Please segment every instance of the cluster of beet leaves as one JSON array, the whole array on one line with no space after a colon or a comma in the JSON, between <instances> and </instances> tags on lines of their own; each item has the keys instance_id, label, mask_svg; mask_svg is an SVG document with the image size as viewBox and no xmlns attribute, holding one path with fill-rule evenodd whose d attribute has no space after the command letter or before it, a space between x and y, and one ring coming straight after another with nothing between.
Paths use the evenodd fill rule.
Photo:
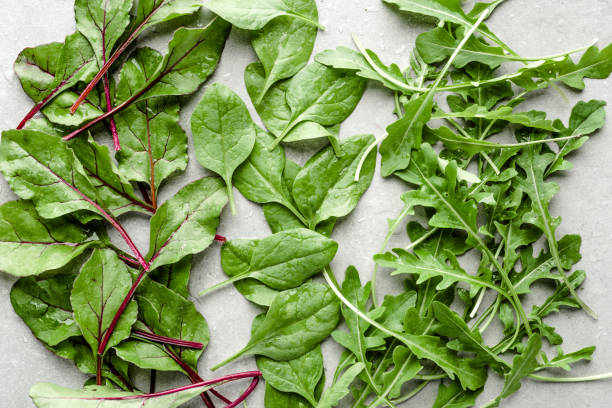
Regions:
<instances>
[{"instance_id":1,"label":"cluster of beet leaves","mask_svg":"<svg viewBox=\"0 0 612 408\"><path fill-rule=\"evenodd\" d=\"M581 259L579 235L555 236L560 222L547 209L559 186L547 179L572 167L565 158L605 124L604 101L578 102L567 123L546 119L546 112L516 110L531 92L560 84L581 91L585 78L607 78L612 70L612 48L591 47L547 57L521 58L482 23L504 0L478 4L468 13L455 0L385 0L402 11L424 15L440 24L417 38L408 70L387 64L355 39L358 50L342 47L320 53L309 63L320 25L315 0L209 0L205 5L212 13L198 16L201 0L75 0L76 31L63 42L24 49L14 66L24 90L36 104L16 129L2 133L0 170L21 200L0 205L0 271L19 277L10 294L15 310L45 347L91 376L81 391L50 384L35 384L30 393L37 407L177 407L199 395L206 407L240 405L264 377L266 408L331 408L343 400L353 407L395 406L409 400L430 384L440 384L434 408L474 406L490 371L505 378L503 389L486 406L492 407L519 389L523 378L553 382L569 379L537 374L542 370L570 369L570 364L591 358L594 346L566 354L560 347L563 338L544 319L552 313L580 308L594 315L576 292L586 275L572 267ZM244 356L254 355L259 369L204 381L198 373L198 361L210 338L207 323L190 299L188 285L193 256L206 250L216 240L221 242L221 264L229 279L201 292L201 296L229 283L264 312L253 320L251 340L212 370ZM390 222L371 281L364 284L355 267L348 268L341 286L329 266L339 246L330 237L337 219L349 215L373 180L379 149L382 176L395 176L406 183L403 212ZM256 125L240 96L223 84L209 84L190 120L196 160L215 175L191 182L162 204L157 197L165 181L188 166L188 136L179 124L180 97L195 93L214 73L232 27L250 32L258 61L245 68L245 87L266 130ZM396 120L381 139L363 135L339 139L340 125L358 105L369 79L394 95ZM235 214L233 188L262 207L272 234L262 239L226 239L215 234L225 205ZM194 22L206 18L207 25L176 30L165 54L137 45L140 36L155 27L191 15ZM137 248L121 221L132 212L150 217L150 246L146 255ZM324 138L330 142L301 166L285 157L283 145ZM380 266L404 278L405 292L378 300L375 279ZM326 381L320 344L330 336L344 349L335 373ZM190 385L155 393L157 371L181 372ZM536 282L547 282L552 294L528 312L522 304ZM385 253L390 238L410 215L406 231L411 244ZM228 398L215 388L243 378L252 380L241 396ZM151 384L147 394L133 383L135 368L151 371ZM484 332L494 323L501 327L501 336L493 346ZM496 76L496 70L504 63L519 65L513 73ZM95 140L111 135L115 152ZM468 273L466 258L476 259L478 267ZM559 348L549 358L545 343ZM325 284L312 280L323 272ZM569 55L583 51L577 63ZM110 235L124 241L113 245Z\"/></svg>"}]
</instances>

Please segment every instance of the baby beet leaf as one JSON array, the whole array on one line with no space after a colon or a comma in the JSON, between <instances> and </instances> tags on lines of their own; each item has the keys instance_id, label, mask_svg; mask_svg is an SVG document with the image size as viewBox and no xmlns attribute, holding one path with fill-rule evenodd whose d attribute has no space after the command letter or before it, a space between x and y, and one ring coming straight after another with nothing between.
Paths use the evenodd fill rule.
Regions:
<instances>
[{"instance_id":1,"label":"baby beet leaf","mask_svg":"<svg viewBox=\"0 0 612 408\"><path fill-rule=\"evenodd\" d=\"M84 210L102 216L119 232L145 270L150 268L123 227L112 215L97 202L97 192L81 164L76 158L73 151L57 137L34 131L4 131L0 147L0 170L7 179L14 192L22 198L33 200L38 213L45 218L54 218Z\"/></svg>"},{"instance_id":2,"label":"baby beet leaf","mask_svg":"<svg viewBox=\"0 0 612 408\"><path fill-rule=\"evenodd\" d=\"M98 60L99 67L103 66L106 61L110 56L114 47L119 40L130 23L130 14L133 4L133 0L107 0L103 1L91 0L75 0L75 16L77 28L89 41Z\"/></svg>"},{"instance_id":3,"label":"baby beet leaf","mask_svg":"<svg viewBox=\"0 0 612 408\"><path fill-rule=\"evenodd\" d=\"M24 89L36 104L19 125L16 129L21 129L46 105L54 98L64 91L72 87L81 81L87 81L92 75L97 64L94 52L86 38L78 32L66 37L64 45L55 43L34 48L25 49L19 56L15 64L15 71L21 82Z\"/></svg>"},{"instance_id":4,"label":"baby beet leaf","mask_svg":"<svg viewBox=\"0 0 612 408\"><path fill-rule=\"evenodd\" d=\"M50 220L41 218L37 213L33 205L27 201L13 201L0 206L0 270L15 276L28 276L40 274L44 272L58 269L66 265L96 243L96 241L88 241L89 233L73 219L68 216Z\"/></svg>"},{"instance_id":5,"label":"baby beet leaf","mask_svg":"<svg viewBox=\"0 0 612 408\"><path fill-rule=\"evenodd\" d=\"M135 299L139 307L139 318L152 333L180 340L197 342L207 346L209 338L209 332L207 324L203 316L198 312L193 303L160 284L149 279L145 279L138 289ZM197 362L204 349L181 349L176 352L182 360L193 367L197 367Z\"/></svg>"},{"instance_id":6,"label":"baby beet leaf","mask_svg":"<svg viewBox=\"0 0 612 408\"><path fill-rule=\"evenodd\" d=\"M248 378L256 378L260 376L259 371L253 371L224 376L217 379L198 383L152 394L141 394L116 391L111 388L98 386L87 387L82 390L74 390L47 383L40 383L31 388L30 395L38 408L176 408L215 386L237 380Z\"/></svg>"},{"instance_id":7,"label":"baby beet leaf","mask_svg":"<svg viewBox=\"0 0 612 408\"><path fill-rule=\"evenodd\" d=\"M192 265L192 256L187 256L176 263L158 268L150 273L149 277L159 283L177 293L185 298L189 296L188 286Z\"/></svg>"},{"instance_id":8,"label":"baby beet leaf","mask_svg":"<svg viewBox=\"0 0 612 408\"><path fill-rule=\"evenodd\" d=\"M134 90L134 94L110 111L96 118L63 138L69 140L77 136L86 130L125 109L134 103L150 98L162 96L179 96L193 93L206 81L216 68L230 30L231 26L220 18L215 18L203 29L192 29L182 28L176 31L170 43L168 52L160 65L142 88Z\"/></svg>"},{"instance_id":9,"label":"baby beet leaf","mask_svg":"<svg viewBox=\"0 0 612 408\"><path fill-rule=\"evenodd\" d=\"M353 74L327 67L318 63L313 63L302 70L290 80L286 96L287 104L291 110L291 116L289 122L278 137L275 143L280 143L296 126L305 121L313 121L324 126L331 126L339 124L347 118L354 110L361 98L365 89L365 80Z\"/></svg>"},{"instance_id":10,"label":"baby beet leaf","mask_svg":"<svg viewBox=\"0 0 612 408\"><path fill-rule=\"evenodd\" d=\"M115 217L131 211L150 213L154 213L155 210L153 206L136 197L133 187L118 171L107 147L95 143L91 137L71 141L69 145L82 165L92 184L97 190L98 199L104 208L108 208Z\"/></svg>"},{"instance_id":11,"label":"baby beet leaf","mask_svg":"<svg viewBox=\"0 0 612 408\"><path fill-rule=\"evenodd\" d=\"M312 283L307 283L295 289L291 289L280 293L273 301L263 322L252 334L251 339L244 349L211 369L214 370L242 356L251 355L262 355L277 360L285 361L294 359L311 350L323 340L329 336L339 321L339 302L330 289L320 284Z\"/></svg>"},{"instance_id":12,"label":"baby beet leaf","mask_svg":"<svg viewBox=\"0 0 612 408\"><path fill-rule=\"evenodd\" d=\"M131 277L125 264L111 250L96 250L82 269L74 284L70 299L76 321L79 326L84 337L91 347L96 355L101 342L123 300L127 294L132 283ZM136 320L138 309L136 303L132 302L121 316L109 340L103 353L130 336L131 328Z\"/></svg>"},{"instance_id":13,"label":"baby beet leaf","mask_svg":"<svg viewBox=\"0 0 612 408\"><path fill-rule=\"evenodd\" d=\"M317 406L315 394L315 390L323 374L323 357L320 346L296 359L287 361L278 361L265 357L256 357L257 365L267 383L279 391L287 393L294 393L300 395L312 404L313 408Z\"/></svg>"},{"instance_id":14,"label":"baby beet leaf","mask_svg":"<svg viewBox=\"0 0 612 408\"><path fill-rule=\"evenodd\" d=\"M227 195L221 181L215 178L207 177L194 182L186 186L161 206L151 220L150 243L150 249L147 257L150 261L153 269L166 265L174 264L187 256L201 252L213 242L221 211L227 202Z\"/></svg>"},{"instance_id":15,"label":"baby beet leaf","mask_svg":"<svg viewBox=\"0 0 612 408\"><path fill-rule=\"evenodd\" d=\"M24 278L17 281L11 290L10 296L13 309L24 321L36 337L49 346L54 346L72 337L80 336L81 332L74 318L70 301L70 294L76 275L67 275L61 274L51 278Z\"/></svg>"},{"instance_id":16,"label":"baby beet leaf","mask_svg":"<svg viewBox=\"0 0 612 408\"><path fill-rule=\"evenodd\" d=\"M191 125L196 151L196 157L202 166L220 175L226 183L231 210L234 216L236 212L233 194L232 181L234 172L249 156L254 147L257 130L243 101L233 91L221 84L213 84L207 90L191 118Z\"/></svg>"},{"instance_id":17,"label":"baby beet leaf","mask_svg":"<svg viewBox=\"0 0 612 408\"><path fill-rule=\"evenodd\" d=\"M130 180L149 184L152 205L157 208L157 192L164 181L173 174L186 168L187 164L187 136L179 124L179 108L178 101L172 97L159 97L139 102L119 113L116 117L122 149L117 155L120 172ZM163 58L157 51L149 48L142 48L123 66L117 91L117 97L124 101L131 96L134 89L141 89L155 72Z\"/></svg>"},{"instance_id":18,"label":"baby beet leaf","mask_svg":"<svg viewBox=\"0 0 612 408\"><path fill-rule=\"evenodd\" d=\"M252 45L264 67L266 74L265 84L256 100L256 105L260 104L265 94L272 85L280 80L292 77L307 64L313 49L318 29L304 20L283 16L273 20L268 24L253 38ZM294 2L296 11L314 21L318 20L317 6L314 0L300 0Z\"/></svg>"},{"instance_id":19,"label":"baby beet leaf","mask_svg":"<svg viewBox=\"0 0 612 408\"><path fill-rule=\"evenodd\" d=\"M133 41L148 28L161 23L169 21L182 16L191 14L197 11L201 6L200 0L139 0L137 5L136 16L133 20L128 30L130 34L114 53L109 57L100 70L74 103L69 111L74 114L77 110L79 106L95 88L98 82L105 76L112 65L118 60Z\"/></svg>"},{"instance_id":20,"label":"baby beet leaf","mask_svg":"<svg viewBox=\"0 0 612 408\"><path fill-rule=\"evenodd\" d=\"M180 365L165 351L163 345L154 344L148 342L129 339L114 347L118 357L125 361L133 364L140 368L160 371L179 372L184 372Z\"/></svg>"},{"instance_id":21,"label":"baby beet leaf","mask_svg":"<svg viewBox=\"0 0 612 408\"><path fill-rule=\"evenodd\" d=\"M297 287L316 274L329 264L335 255L338 247L337 243L315 232L303 228L280 232L259 241L254 247L246 265L242 259L236 257L230 248L229 243L224 246L222 256L227 253L230 258L221 262L233 272L241 271L238 273L234 273L230 280L222 283L221 285L248 278L255 279L276 290L283 290ZM202 295L221 286L217 285L199 294Z\"/></svg>"},{"instance_id":22,"label":"baby beet leaf","mask_svg":"<svg viewBox=\"0 0 612 408\"><path fill-rule=\"evenodd\" d=\"M249 30L259 30L265 27L269 22L277 17L286 16L301 20L315 27L324 29L318 22L318 18L310 13L303 13L304 7L304 3L308 3L308 0L285 0L281 1L269 0L211 0L204 4L209 9L238 28Z\"/></svg>"},{"instance_id":23,"label":"baby beet leaf","mask_svg":"<svg viewBox=\"0 0 612 408\"><path fill-rule=\"evenodd\" d=\"M364 164L359 181L354 181L354 176L358 163L370 145L375 141L371 135L362 135L352 137L343 141L340 146L342 157L337 157L332 147L325 148L312 157L298 174L293 185L293 196L298 208L308 221L308 226L314 229L317 225L329 219L342 217L348 215L356 206L359 200L369 186L373 178L376 158L375 151L369 152Z\"/></svg>"}]
</instances>

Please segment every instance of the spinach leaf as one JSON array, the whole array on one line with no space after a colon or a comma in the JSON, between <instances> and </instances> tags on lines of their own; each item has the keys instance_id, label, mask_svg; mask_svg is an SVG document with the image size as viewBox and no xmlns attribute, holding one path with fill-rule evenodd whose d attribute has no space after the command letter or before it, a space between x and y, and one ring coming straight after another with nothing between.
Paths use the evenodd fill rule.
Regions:
<instances>
[{"instance_id":1,"label":"spinach leaf","mask_svg":"<svg viewBox=\"0 0 612 408\"><path fill-rule=\"evenodd\" d=\"M375 153L367 152L367 148L375 141L371 135L360 135L344 140L340 145L342 156L338 158L331 147L325 148L311 158L297 175L293 187L293 197L300 211L307 218L309 227L314 228L319 224L329 219L343 217L350 213L356 206L359 200L369 186L373 178L375 163ZM363 166L359 181L354 180L355 173L359 162L364 154L368 154Z\"/></svg>"},{"instance_id":2,"label":"spinach leaf","mask_svg":"<svg viewBox=\"0 0 612 408\"><path fill-rule=\"evenodd\" d=\"M256 133L256 128L246 107L238 95L222 84L213 84L207 90L191 118L191 125L196 151L196 157L202 166L220 175L226 183L232 215L236 213L232 185L233 173L250 155L255 143Z\"/></svg>"},{"instance_id":3,"label":"spinach leaf","mask_svg":"<svg viewBox=\"0 0 612 408\"><path fill-rule=\"evenodd\" d=\"M132 283L130 275L127 268L114 252L109 250L96 250L85 264L75 282L70 298L75 320L79 326L84 337L96 354L103 338L120 306L127 294ZM120 319L107 344L104 353L130 335L132 325L136 320L138 309L136 303L131 302Z\"/></svg>"},{"instance_id":4,"label":"spinach leaf","mask_svg":"<svg viewBox=\"0 0 612 408\"><path fill-rule=\"evenodd\" d=\"M286 95L286 100L291 112L289 122L278 137L274 144L280 143L296 126L305 121L312 121L324 126L331 126L339 124L351 114L360 100L365 89L365 81L361 78L349 73L324 66L318 63L313 63L301 70L289 83Z\"/></svg>"},{"instance_id":5,"label":"spinach leaf","mask_svg":"<svg viewBox=\"0 0 612 408\"><path fill-rule=\"evenodd\" d=\"M283 290L297 287L316 274L331 262L337 250L337 243L313 231L301 228L280 232L260 240L250 247L241 242L235 247L230 242L225 245L222 251L222 265L228 269L229 280L206 290L201 295L228 283L244 279L255 279L276 290ZM241 256L236 256L238 252Z\"/></svg>"},{"instance_id":6,"label":"spinach leaf","mask_svg":"<svg viewBox=\"0 0 612 408\"><path fill-rule=\"evenodd\" d=\"M255 104L260 104L265 94L272 85L280 80L291 78L307 64L313 49L317 33L317 28L306 21L286 16L276 18L264 27L252 40L252 45L260 60L266 72L265 84ZM314 21L318 20L317 6L314 0L294 1L296 11Z\"/></svg>"},{"instance_id":7,"label":"spinach leaf","mask_svg":"<svg viewBox=\"0 0 612 408\"><path fill-rule=\"evenodd\" d=\"M296 359L287 361L278 361L265 357L257 357L257 366L261 370L266 383L278 390L285 393L294 393L303 397L313 406L317 405L315 394L315 390L323 374L323 357L320 347L318 347Z\"/></svg>"},{"instance_id":8,"label":"spinach leaf","mask_svg":"<svg viewBox=\"0 0 612 408\"><path fill-rule=\"evenodd\" d=\"M283 361L291 360L301 356L315 347L331 333L339 321L339 305L338 301L329 288L317 283L307 283L298 288L289 290L279 293L272 303L263 322L253 333L248 344L238 353L212 368L214 370L242 356L256 354Z\"/></svg>"}]
</instances>

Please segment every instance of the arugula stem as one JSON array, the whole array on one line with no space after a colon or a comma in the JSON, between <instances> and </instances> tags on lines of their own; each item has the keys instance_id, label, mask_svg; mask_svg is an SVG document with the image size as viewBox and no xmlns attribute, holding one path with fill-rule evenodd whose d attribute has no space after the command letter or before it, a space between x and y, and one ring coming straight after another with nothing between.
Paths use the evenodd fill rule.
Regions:
<instances>
[{"instance_id":1,"label":"arugula stem","mask_svg":"<svg viewBox=\"0 0 612 408\"><path fill-rule=\"evenodd\" d=\"M398 217L390 225L387 233L380 248L379 253L384 253L392 236L396 230L399 225L403 220L411 211L411 206L405 204L404 208ZM372 275L371 281L372 287L371 285L372 302L375 307L378 306L376 290L376 285L377 275L379 267L377 263L375 263Z\"/></svg>"},{"instance_id":2,"label":"arugula stem","mask_svg":"<svg viewBox=\"0 0 612 408\"><path fill-rule=\"evenodd\" d=\"M240 274L232 277L224 281L218 283L202 291L197 295L200 297L202 297L214 291L223 287L241 280L244 279L248 278L248 273L244 274Z\"/></svg>"},{"instance_id":3,"label":"arugula stem","mask_svg":"<svg viewBox=\"0 0 612 408\"><path fill-rule=\"evenodd\" d=\"M404 248L407 252L408 251L412 249L417 246L439 230L439 229L440 228L436 227L431 229L426 233L418 239L413 242Z\"/></svg>"},{"instance_id":4,"label":"arugula stem","mask_svg":"<svg viewBox=\"0 0 612 408\"><path fill-rule=\"evenodd\" d=\"M357 182L360 180L360 174L366 159L369 155L372 150L377 147L377 146L384 138L379 139L381 140L377 139L371 144L370 144L361 156L356 169L355 174L354 181Z\"/></svg>"},{"instance_id":5,"label":"arugula stem","mask_svg":"<svg viewBox=\"0 0 612 408\"><path fill-rule=\"evenodd\" d=\"M149 333L139 330L135 330L131 333L136 337L148 340L166 345L171 345L186 348L196 349L200 350L204 347L202 343L176 339L164 336L158 335L154 333Z\"/></svg>"},{"instance_id":6,"label":"arugula stem","mask_svg":"<svg viewBox=\"0 0 612 408\"><path fill-rule=\"evenodd\" d=\"M612 373L606 373L597 375L581 377L554 377L544 376L533 374L529 375L529 379L530 378L537 381L555 383L562 383L585 382L596 381L608 379L612 379Z\"/></svg>"},{"instance_id":7,"label":"arugula stem","mask_svg":"<svg viewBox=\"0 0 612 408\"><path fill-rule=\"evenodd\" d=\"M392 401L392 402L396 404L400 404L412 398L422 391L430 382L429 380L421 382L421 383L414 389L405 395L397 399Z\"/></svg>"}]
</instances>

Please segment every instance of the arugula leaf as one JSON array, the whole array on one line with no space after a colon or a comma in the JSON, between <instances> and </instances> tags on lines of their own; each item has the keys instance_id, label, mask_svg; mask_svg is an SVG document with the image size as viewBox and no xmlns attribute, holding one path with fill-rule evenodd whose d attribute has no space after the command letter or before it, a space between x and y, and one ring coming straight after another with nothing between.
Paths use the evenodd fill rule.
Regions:
<instances>
[{"instance_id":1,"label":"arugula leaf","mask_svg":"<svg viewBox=\"0 0 612 408\"><path fill-rule=\"evenodd\" d=\"M96 250L85 264L75 282L70 298L75 320L79 326L84 337L96 355L104 335L130 288L132 281L127 268L114 252L109 250ZM104 353L130 335L131 328L136 320L138 309L135 302L131 302L121 317L107 344Z\"/></svg>"},{"instance_id":2,"label":"arugula leaf","mask_svg":"<svg viewBox=\"0 0 612 408\"><path fill-rule=\"evenodd\" d=\"M236 213L233 195L232 182L233 173L250 155L255 143L256 133L256 128L246 107L238 95L225 86L217 83L212 85L208 88L190 120L196 151L196 157L202 166L220 175L226 183L232 215Z\"/></svg>"},{"instance_id":3,"label":"arugula leaf","mask_svg":"<svg viewBox=\"0 0 612 408\"><path fill-rule=\"evenodd\" d=\"M262 324L253 332L250 341L241 351L212 368L212 371L242 356L249 355L262 355L277 360L285 361L294 359L311 350L323 340L328 337L338 323L340 315L338 301L329 288L317 283L307 283L297 288L281 292L273 301Z\"/></svg>"},{"instance_id":4,"label":"arugula leaf","mask_svg":"<svg viewBox=\"0 0 612 408\"><path fill-rule=\"evenodd\" d=\"M592 360L592 355L595 350L595 346L589 346L591 347L586 347L571 353L564 354L561 347L557 347L557 356L551 360L545 361L545 366L548 368L561 368L567 371L571 370L570 364L585 360L588 361Z\"/></svg>"},{"instance_id":5,"label":"arugula leaf","mask_svg":"<svg viewBox=\"0 0 612 408\"><path fill-rule=\"evenodd\" d=\"M315 60L319 63L325 65L338 69L355 71L355 74L366 79L375 80L381 83L386 87L392 90L399 91L405 91L408 85L400 69L394 64L388 67L381 63L379 58L372 50L365 50L373 62L378 62L375 69L367 59L361 53L346 47L338 47L334 50L325 50L315 56Z\"/></svg>"},{"instance_id":6,"label":"arugula leaf","mask_svg":"<svg viewBox=\"0 0 612 408\"><path fill-rule=\"evenodd\" d=\"M500 395L493 401L486 406L491 407L497 407L502 399L506 398L515 392L520 388L522 379L532 373L538 367L537 356L539 355L542 344L541 343L541 337L537 334L533 334L528 340L527 345L522 353L514 357L511 370L505 377L504 386Z\"/></svg>"},{"instance_id":7,"label":"arugula leaf","mask_svg":"<svg viewBox=\"0 0 612 408\"><path fill-rule=\"evenodd\" d=\"M254 246L248 257L247 263L234 255L235 251L232 247L231 241L225 245L222 254L222 264L231 271L232 278L223 284L248 278L255 279L276 290L283 290L297 287L316 274L331 262L337 250L337 243L315 232L303 228L283 231L258 241ZM230 258L223 261L223 256L227 254ZM220 285L216 285L212 289Z\"/></svg>"},{"instance_id":8,"label":"arugula leaf","mask_svg":"<svg viewBox=\"0 0 612 408\"><path fill-rule=\"evenodd\" d=\"M215 178L206 177L189 184L162 205L151 219L150 242L150 248L147 257L150 261L152 270L162 266L176 263L187 256L201 252L209 246L213 241L221 212L228 200L221 181Z\"/></svg>"},{"instance_id":9,"label":"arugula leaf","mask_svg":"<svg viewBox=\"0 0 612 408\"><path fill-rule=\"evenodd\" d=\"M97 241L88 240L89 232L79 225L71 217L63 217L51 220L47 220L40 217L31 203L26 201L14 201L0 205L0 270L15 276L25 276L38 275L46 271L56 270L63 267L82 254Z\"/></svg>"},{"instance_id":10,"label":"arugula leaf","mask_svg":"<svg viewBox=\"0 0 612 408\"><path fill-rule=\"evenodd\" d=\"M161 98L148 99L133 105L116 115L119 136L122 148L116 155L122 175L130 180L148 184L151 191L151 201L157 205L157 192L164 181L177 172L185 170L187 163L187 136L179 124L179 108L178 101L171 97L159 97ZM128 99L134 89L139 89L145 85L162 61L162 56L155 50L148 48L142 48L137 50L130 60L122 68L116 96L121 100Z\"/></svg>"},{"instance_id":11,"label":"arugula leaf","mask_svg":"<svg viewBox=\"0 0 612 408\"><path fill-rule=\"evenodd\" d=\"M276 82L293 76L307 64L313 49L317 33L317 27L304 20L285 16L276 18L264 27L252 40L252 45L264 67L266 74L265 84L259 96L256 100L256 105L260 103L268 89ZM318 20L317 6L314 0L293 1L295 10L312 21Z\"/></svg>"},{"instance_id":12,"label":"arugula leaf","mask_svg":"<svg viewBox=\"0 0 612 408\"><path fill-rule=\"evenodd\" d=\"M387 127L387 136L380 146L380 152L382 160L381 167L382 174L385 178L396 171L405 169L410 164L410 152L412 148L418 148L421 143L423 127L430 120L433 107L433 99L428 95L424 95L410 101L404 105L405 115L397 121Z\"/></svg>"},{"instance_id":13,"label":"arugula leaf","mask_svg":"<svg viewBox=\"0 0 612 408\"><path fill-rule=\"evenodd\" d=\"M72 337L81 335L81 331L74 318L70 301L70 294L76 275L60 274L50 278L23 278L17 281L11 290L10 297L12 306L15 311L24 321L38 339L49 346L54 346Z\"/></svg>"},{"instance_id":14,"label":"arugula leaf","mask_svg":"<svg viewBox=\"0 0 612 408\"><path fill-rule=\"evenodd\" d=\"M458 382L454 381L445 386L441 381L438 390L438 394L436 399L432 408L468 408L473 407L479 394L482 393L482 389L474 391L464 390Z\"/></svg>"},{"instance_id":15,"label":"arugula leaf","mask_svg":"<svg viewBox=\"0 0 612 408\"><path fill-rule=\"evenodd\" d=\"M324 148L310 159L296 177L293 187L293 197L298 208L308 221L308 226L312 228L329 219L343 217L350 213L356 206L360 198L365 192L369 186L373 177L375 164L375 152L369 152L362 170L359 181L354 181L355 172L359 162L368 147L375 141L371 135L361 135L352 137L341 142L340 147L342 153L341 157L336 156L332 147Z\"/></svg>"},{"instance_id":16,"label":"arugula leaf","mask_svg":"<svg viewBox=\"0 0 612 408\"><path fill-rule=\"evenodd\" d=\"M313 26L324 29L318 22L317 16L314 16L304 13L304 2L307 0L252 0L248 1L240 0L210 0L204 5L210 10L239 28L249 30L259 30L263 28L272 20L281 16L287 16L301 20Z\"/></svg>"},{"instance_id":17,"label":"arugula leaf","mask_svg":"<svg viewBox=\"0 0 612 408\"><path fill-rule=\"evenodd\" d=\"M287 393L295 393L303 397L313 406L317 405L315 394L315 390L323 374L323 357L320 347L317 347L311 351L296 359L287 361L278 361L265 357L256 357L257 365L267 383L279 391Z\"/></svg>"},{"instance_id":18,"label":"arugula leaf","mask_svg":"<svg viewBox=\"0 0 612 408\"><path fill-rule=\"evenodd\" d=\"M330 387L324 391L319 402L316 406L316 408L333 408L343 397L349 393L349 386L364 369L364 363L357 363L352 366L341 376L339 380Z\"/></svg>"}]
</instances>

